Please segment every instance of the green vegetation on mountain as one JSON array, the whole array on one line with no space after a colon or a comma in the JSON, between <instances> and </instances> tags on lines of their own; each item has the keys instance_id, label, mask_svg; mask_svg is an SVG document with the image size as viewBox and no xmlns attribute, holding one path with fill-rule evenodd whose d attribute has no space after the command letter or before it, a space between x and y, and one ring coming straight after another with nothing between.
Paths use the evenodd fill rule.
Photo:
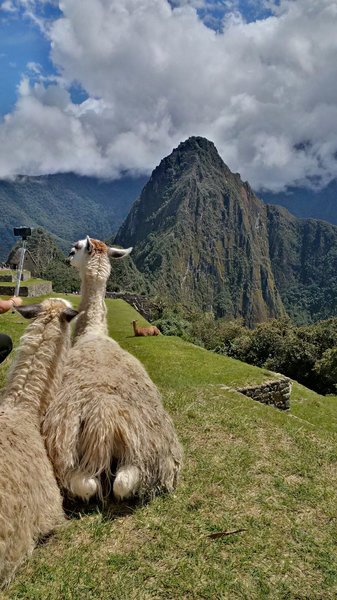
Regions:
<instances>
[{"instance_id":1,"label":"green vegetation on mountain","mask_svg":"<svg viewBox=\"0 0 337 600\"><path fill-rule=\"evenodd\" d=\"M111 260L111 273L107 285L107 292L126 292L130 293L152 295L153 291L151 284L146 278L137 268L133 259L133 252L125 259ZM114 246L114 236L106 241L107 245Z\"/></svg>"},{"instance_id":2,"label":"green vegetation on mountain","mask_svg":"<svg viewBox=\"0 0 337 600\"><path fill-rule=\"evenodd\" d=\"M80 279L77 270L70 266L67 260L67 256L71 247L69 244L66 255L62 252L56 242L55 237L50 234L41 227L33 229L31 237L27 237L27 249L37 265L35 275L42 278L51 280L53 284L53 290L59 292L70 292L79 291L80 287ZM107 291L126 292L141 294L149 294L151 291L151 287L146 281L143 275L135 266L131 256L126 260L116 260L112 261L112 268L110 277L107 286ZM7 261L9 262L23 242L19 241L13 247L8 257Z\"/></svg>"},{"instance_id":3,"label":"green vegetation on mountain","mask_svg":"<svg viewBox=\"0 0 337 600\"><path fill-rule=\"evenodd\" d=\"M311 219L298 219L292 215L285 209L274 206L267 206L269 243L270 247L270 256L276 283L288 315L298 324L306 323L325 319L336 314L337 298L337 227L331 224Z\"/></svg>"},{"instance_id":4,"label":"green vegetation on mountain","mask_svg":"<svg viewBox=\"0 0 337 600\"><path fill-rule=\"evenodd\" d=\"M268 238L260 234L262 225L265 220L266 208L255 196L247 184L243 184L238 174L232 174L221 159L212 143L202 138L190 138L165 158L155 170L117 235L116 241L122 245L134 245L133 258L137 267L153 284L159 295L171 301L180 302L205 310L213 310L217 316L230 315L235 317L243 315L248 324L283 314L284 310L275 283L269 257Z\"/></svg>"},{"instance_id":5,"label":"green vegetation on mountain","mask_svg":"<svg viewBox=\"0 0 337 600\"><path fill-rule=\"evenodd\" d=\"M37 548L11 585L1 596L2 600L40 599L141 600L212 599L249 600L286 599L334 600L337 594L336 519L336 487L337 475L336 450L337 398L323 398L297 384L293 388L290 411L284 413L258 403L222 386L264 380L269 374L224 356L219 356L173 337L132 338L130 321L138 314L122 301L107 301L110 334L145 364L155 382L160 386L165 404L173 418L185 451L184 467L180 483L174 495L160 497L144 506L111 503L102 510L95 505L71 507L67 524ZM12 334L16 344L27 323L17 315L8 313L2 316L3 328Z\"/></svg>"},{"instance_id":6,"label":"green vegetation on mountain","mask_svg":"<svg viewBox=\"0 0 337 600\"><path fill-rule=\"evenodd\" d=\"M151 294L152 289L150 284L146 280L143 274L137 269L131 256L124 260L118 260L112 261L111 273L107 285L107 292L125 292L141 294Z\"/></svg>"},{"instance_id":7,"label":"green vegetation on mountain","mask_svg":"<svg viewBox=\"0 0 337 600\"><path fill-rule=\"evenodd\" d=\"M82 177L70 173L35 177L19 177L12 181L0 180L0 259L4 260L15 240L13 236L13 227L23 225L34 227L41 226L54 235L62 248L67 249L70 243L88 234L99 239L103 239L116 232L132 205L145 181L144 177L133 179L129 177L114 181L103 181L90 177Z\"/></svg>"},{"instance_id":8,"label":"green vegetation on mountain","mask_svg":"<svg viewBox=\"0 0 337 600\"><path fill-rule=\"evenodd\" d=\"M310 325L298 327L289 318L273 319L257 325L253 330L244 326L241 320L215 319L213 314L194 313L187 315L182 311L170 309L165 309L162 316L155 324L167 335L177 335L185 339L217 353L235 358L247 363L282 373L287 376L322 394L337 393L337 318L333 318Z\"/></svg>"},{"instance_id":9,"label":"green vegetation on mountain","mask_svg":"<svg viewBox=\"0 0 337 600\"><path fill-rule=\"evenodd\" d=\"M29 251L36 264L36 271L34 274L38 277L52 281L54 291L59 292L71 292L80 290L80 280L77 271L69 266L65 256L56 243L55 238L41 228L37 228L32 231L32 236L27 238L27 251ZM17 249L21 246L21 242L18 242L12 249L8 257L8 261L10 262Z\"/></svg>"},{"instance_id":10,"label":"green vegetation on mountain","mask_svg":"<svg viewBox=\"0 0 337 600\"><path fill-rule=\"evenodd\" d=\"M316 321L334 315L337 296L337 227L321 221L297 219L284 208L266 205L256 197L248 184L241 181L239 174L233 174L223 162L212 143L203 138L192 137L183 143L161 162L152 175L119 231L115 240L122 245L134 245L133 258L137 267L167 304L181 302L187 307L213 313L218 317L241 318L250 326L273 317L281 317L287 313L298 324Z\"/></svg>"}]
</instances>

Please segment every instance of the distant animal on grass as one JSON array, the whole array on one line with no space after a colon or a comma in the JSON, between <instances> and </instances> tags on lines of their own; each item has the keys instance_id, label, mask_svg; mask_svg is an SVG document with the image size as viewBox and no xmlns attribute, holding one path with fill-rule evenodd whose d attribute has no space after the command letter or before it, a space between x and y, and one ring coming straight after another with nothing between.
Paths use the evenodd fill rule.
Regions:
<instances>
[{"instance_id":1,"label":"distant animal on grass","mask_svg":"<svg viewBox=\"0 0 337 600\"><path fill-rule=\"evenodd\" d=\"M139 327L137 324L137 320L134 320L131 322L133 326L134 335L138 337L139 336L157 336L161 334L160 330L155 326L153 326Z\"/></svg>"},{"instance_id":2,"label":"distant animal on grass","mask_svg":"<svg viewBox=\"0 0 337 600\"><path fill-rule=\"evenodd\" d=\"M61 388L54 401L49 406L43 421L43 431L49 456L52 460L59 483L70 494L86 499L98 494L102 499L112 490L115 497L120 500L135 496L142 498L149 498L160 492L171 491L175 488L182 461L182 451L171 419L163 406L159 392L140 361L120 347L118 343L109 337L106 317L105 290L111 267L109 258L120 258L129 254L131 249L110 248L100 241L88 237L75 243L70 253L70 261L80 272L82 297L75 329L74 344L69 354Z\"/></svg>"},{"instance_id":3,"label":"distant animal on grass","mask_svg":"<svg viewBox=\"0 0 337 600\"><path fill-rule=\"evenodd\" d=\"M70 344L69 322L77 313L66 300L54 298L38 304L16 307L25 318L34 318L21 339L15 358L10 368L0 407L0 587L9 582L20 565L32 551L38 539L44 537L64 521L61 495L40 431L40 416L60 385L65 354Z\"/></svg>"}]
</instances>

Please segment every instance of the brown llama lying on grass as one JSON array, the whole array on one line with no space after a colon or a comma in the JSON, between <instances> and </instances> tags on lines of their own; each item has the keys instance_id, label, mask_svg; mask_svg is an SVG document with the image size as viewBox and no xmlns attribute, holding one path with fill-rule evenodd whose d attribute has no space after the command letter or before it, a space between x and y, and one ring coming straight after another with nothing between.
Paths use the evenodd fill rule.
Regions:
<instances>
[{"instance_id":1,"label":"brown llama lying on grass","mask_svg":"<svg viewBox=\"0 0 337 600\"><path fill-rule=\"evenodd\" d=\"M159 329L155 326L138 327L136 319L132 321L132 323L135 337L136 336L157 336L161 333Z\"/></svg>"},{"instance_id":2,"label":"brown llama lying on grass","mask_svg":"<svg viewBox=\"0 0 337 600\"><path fill-rule=\"evenodd\" d=\"M50 401L61 381L65 352L70 344L69 322L77 313L66 300L54 298L38 304L16 307L25 318L34 318L22 338L14 360L10 369L0 408L0 588L8 583L21 563L31 554L38 539L44 537L64 521L61 496L51 464L48 458L43 439L40 433L40 422L41 412Z\"/></svg>"}]
</instances>

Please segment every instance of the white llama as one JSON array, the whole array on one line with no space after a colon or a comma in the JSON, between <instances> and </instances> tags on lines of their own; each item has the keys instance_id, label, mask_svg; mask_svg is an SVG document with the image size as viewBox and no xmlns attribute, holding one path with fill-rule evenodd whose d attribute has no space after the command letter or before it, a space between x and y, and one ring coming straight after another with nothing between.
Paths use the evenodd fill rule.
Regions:
<instances>
[{"instance_id":1,"label":"white llama","mask_svg":"<svg viewBox=\"0 0 337 600\"><path fill-rule=\"evenodd\" d=\"M40 432L41 413L53 396L61 381L65 350L70 346L70 335L68 323L77 313L68 302L60 299L49 299L39 304L17 307L18 311L27 318L36 318L28 327L22 338L14 360L10 369L0 410L0 587L9 582L18 567L32 551L37 540L49 533L64 520L61 495Z\"/></svg>"},{"instance_id":2,"label":"white llama","mask_svg":"<svg viewBox=\"0 0 337 600\"><path fill-rule=\"evenodd\" d=\"M102 242L88 238L75 243L70 254L72 264L79 269L82 283L81 291L82 297L75 329L75 341L68 357L61 389L54 400L49 406L43 422L43 428L47 449L60 484L73 495L88 499L97 493L104 496L107 490L102 489L102 482L113 483L113 493L118 500L135 496L146 498L163 491L171 491L175 488L182 461L182 451L171 420L162 404L159 392L140 362L107 335L106 309L104 300L107 280L111 269L109 257L119 258L129 254L132 249L122 250L108 247Z\"/></svg>"}]
</instances>

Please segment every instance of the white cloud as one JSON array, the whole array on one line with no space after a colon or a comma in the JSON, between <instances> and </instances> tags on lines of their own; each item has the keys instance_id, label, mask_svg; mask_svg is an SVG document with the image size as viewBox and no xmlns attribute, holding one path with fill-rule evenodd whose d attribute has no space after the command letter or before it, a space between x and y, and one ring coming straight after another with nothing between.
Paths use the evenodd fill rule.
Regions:
<instances>
[{"instance_id":1,"label":"white cloud","mask_svg":"<svg viewBox=\"0 0 337 600\"><path fill-rule=\"evenodd\" d=\"M17 10L16 9L12 1L13 0L3 0L0 5L0 9L4 11L4 12L13 13Z\"/></svg>"},{"instance_id":2,"label":"white cloud","mask_svg":"<svg viewBox=\"0 0 337 600\"><path fill-rule=\"evenodd\" d=\"M0 126L0 176L22 173L33 174L71 170L101 176L114 177L121 171L148 172L182 140L191 135L203 135L214 141L225 162L257 188L281 189L287 185L325 183L337 175L337 36L337 0L281 0L280 6L268 1L276 15L247 25L238 15L235 1L232 17L225 20L223 33L215 33L198 18L195 8L203 3L198 0L181 0L174 9L164 0L61 0L62 17L54 21L48 29L52 51L52 59L60 72L60 81L49 87L23 84L15 111ZM73 104L66 90L74 82L80 83L90 98L80 105Z\"/></svg>"},{"instance_id":3,"label":"white cloud","mask_svg":"<svg viewBox=\"0 0 337 600\"><path fill-rule=\"evenodd\" d=\"M40 75L42 70L40 64L36 62L31 61L27 63L27 69L36 75Z\"/></svg>"}]
</instances>

